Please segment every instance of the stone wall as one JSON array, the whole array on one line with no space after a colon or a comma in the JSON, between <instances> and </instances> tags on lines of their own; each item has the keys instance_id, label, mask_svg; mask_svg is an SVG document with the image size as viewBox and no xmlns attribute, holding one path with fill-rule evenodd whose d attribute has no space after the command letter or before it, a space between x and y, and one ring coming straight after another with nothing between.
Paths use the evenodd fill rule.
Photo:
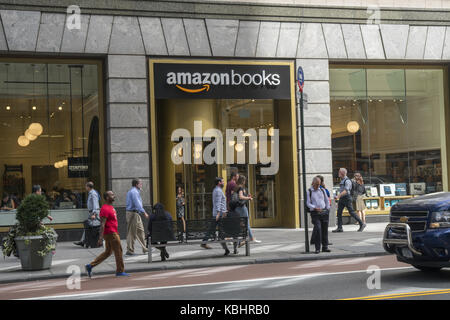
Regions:
<instances>
[{"instance_id":1,"label":"stone wall","mask_svg":"<svg viewBox=\"0 0 450 320\"><path fill-rule=\"evenodd\" d=\"M144 184L143 200L145 205L151 205L151 163L149 132L148 57L217 58L292 59L305 70L305 92L308 97L308 106L305 112L306 160L307 182L316 174L324 175L328 186L332 185L329 79L329 64L334 62L357 63L382 62L386 63L427 62L442 63L450 61L450 27L438 26L381 25L286 22L152 17L87 14L82 15L81 30L69 30L66 26L66 14L34 11L0 10L0 54L11 56L19 54L30 56L44 55L50 57L69 55L73 57L97 57L105 61L106 105L106 138L108 169L108 187L113 189L118 196L116 205L124 207L126 191L131 187L131 178L142 177ZM302 147L299 142L299 152Z\"/></svg>"}]
</instances>

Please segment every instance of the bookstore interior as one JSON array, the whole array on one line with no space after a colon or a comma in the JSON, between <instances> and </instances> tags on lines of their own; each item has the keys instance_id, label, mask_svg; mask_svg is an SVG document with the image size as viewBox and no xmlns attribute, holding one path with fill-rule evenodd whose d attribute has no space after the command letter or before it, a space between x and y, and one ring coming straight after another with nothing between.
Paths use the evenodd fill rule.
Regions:
<instances>
[{"instance_id":1,"label":"bookstore interior","mask_svg":"<svg viewBox=\"0 0 450 320\"><path fill-rule=\"evenodd\" d=\"M444 103L444 69L437 67L389 67L357 68L349 66L331 66L330 71L330 98L332 142L333 190L335 194L339 188L338 168L348 168L348 177L352 179L355 172L361 173L364 181L366 192L364 199L368 214L385 214L398 201L420 195L447 190L446 153Z\"/></svg>"},{"instance_id":2,"label":"bookstore interior","mask_svg":"<svg viewBox=\"0 0 450 320\"><path fill-rule=\"evenodd\" d=\"M86 196L85 183L91 179L99 189L104 179L100 149L102 145L102 127L99 91L99 66L95 63L75 64L79 61L55 61L5 60L0 63L0 147L2 151L0 155L0 166L2 203L8 203L1 208L16 209L26 195L31 193L33 185L40 185L51 209L83 209L86 205Z\"/></svg>"}]
</instances>

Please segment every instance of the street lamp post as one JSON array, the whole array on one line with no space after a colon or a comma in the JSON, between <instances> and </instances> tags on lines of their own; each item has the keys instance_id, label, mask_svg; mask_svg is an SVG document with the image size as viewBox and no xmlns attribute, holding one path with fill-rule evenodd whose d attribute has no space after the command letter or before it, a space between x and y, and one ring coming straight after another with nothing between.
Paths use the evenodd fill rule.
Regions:
<instances>
[{"instance_id":1,"label":"street lamp post","mask_svg":"<svg viewBox=\"0 0 450 320\"><path fill-rule=\"evenodd\" d=\"M299 65L297 75L297 81L300 94L300 111L300 119L301 141L301 154L302 168L301 172L302 176L303 192L303 209L305 226L305 253L309 253L308 219L307 210L306 211L307 206L306 173L306 158L305 154L304 121L304 99L307 96L304 97L303 89L304 83L304 76L303 69Z\"/></svg>"}]
</instances>

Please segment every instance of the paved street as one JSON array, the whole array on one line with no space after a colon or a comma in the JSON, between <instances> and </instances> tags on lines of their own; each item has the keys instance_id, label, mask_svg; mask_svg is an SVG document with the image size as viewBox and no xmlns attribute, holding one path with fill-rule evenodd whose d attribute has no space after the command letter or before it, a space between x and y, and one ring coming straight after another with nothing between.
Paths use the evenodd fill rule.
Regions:
<instances>
[{"instance_id":1,"label":"paved street","mask_svg":"<svg viewBox=\"0 0 450 320\"><path fill-rule=\"evenodd\" d=\"M79 290L67 288L65 279L32 282L4 285L0 285L0 299L7 299L118 299L147 300L169 299L174 300L214 300L218 299L233 300L241 299L250 300L263 300L267 299L286 300L306 299L310 300L345 299L448 299L450 295L450 269L435 273L424 273L404 264L397 262L394 256L383 256L381 257L372 257L279 263L274 264L233 266L136 273L127 278L116 278L112 276L93 276L93 278L82 277ZM374 273L366 271L376 266L380 271L380 288L368 288L368 279Z\"/></svg>"},{"instance_id":2,"label":"paved street","mask_svg":"<svg viewBox=\"0 0 450 320\"><path fill-rule=\"evenodd\" d=\"M344 226L345 233L329 233L330 242L332 242L331 253L322 253L317 255L313 253L304 254L304 229L268 229L254 228L255 237L263 242L259 243L251 243L251 256L245 256L245 247L240 248L238 255L223 256L223 250L219 244L212 244L213 250L205 250L196 245L186 245L168 248L170 259L165 262L160 262L159 251L153 254L153 263L147 263L147 255L142 254L130 257L125 257L125 267L127 272L134 272L164 270L222 266L229 266L266 263L338 258L360 257L386 254L381 246L382 234L387 223L372 223L362 232L356 232L358 225L348 225ZM31 272L21 270L19 258L11 257L2 260L0 267L0 283L58 278L65 278L72 274L70 267L81 267L84 274L84 265L90 262L103 251L103 248L87 249L76 246L69 242L58 242L51 269ZM110 275L114 273L115 269L114 257L112 256L94 269L97 275L103 274ZM121 247L126 248L125 240L123 238ZM141 254L139 246L136 251ZM311 246L312 252L315 247Z\"/></svg>"}]
</instances>

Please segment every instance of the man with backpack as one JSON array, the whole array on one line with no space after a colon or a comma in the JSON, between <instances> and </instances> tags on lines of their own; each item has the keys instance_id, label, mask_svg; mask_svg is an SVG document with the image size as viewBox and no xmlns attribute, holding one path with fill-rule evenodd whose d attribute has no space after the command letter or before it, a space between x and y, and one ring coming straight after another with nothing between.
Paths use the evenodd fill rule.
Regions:
<instances>
[{"instance_id":1,"label":"man with backpack","mask_svg":"<svg viewBox=\"0 0 450 320\"><path fill-rule=\"evenodd\" d=\"M314 177L311 188L308 190L307 197L307 206L311 215L312 222L314 227L311 239L311 242L315 244L315 252L316 254L320 253L320 248L322 244L322 252L331 252L328 248L328 229L329 215L330 203L327 195L324 189L320 187L320 178Z\"/></svg>"},{"instance_id":2,"label":"man with backpack","mask_svg":"<svg viewBox=\"0 0 450 320\"><path fill-rule=\"evenodd\" d=\"M351 216L359 223L360 227L357 232L362 232L366 226L362 221L357 215L353 208L352 201L352 196L353 184L351 180L347 176L347 170L344 168L339 168L339 176L341 180L339 193L336 198L338 201L338 208L337 213L338 221L338 225L337 229L333 230L334 233L339 232L343 232L342 224L342 213L345 207Z\"/></svg>"}]
</instances>

